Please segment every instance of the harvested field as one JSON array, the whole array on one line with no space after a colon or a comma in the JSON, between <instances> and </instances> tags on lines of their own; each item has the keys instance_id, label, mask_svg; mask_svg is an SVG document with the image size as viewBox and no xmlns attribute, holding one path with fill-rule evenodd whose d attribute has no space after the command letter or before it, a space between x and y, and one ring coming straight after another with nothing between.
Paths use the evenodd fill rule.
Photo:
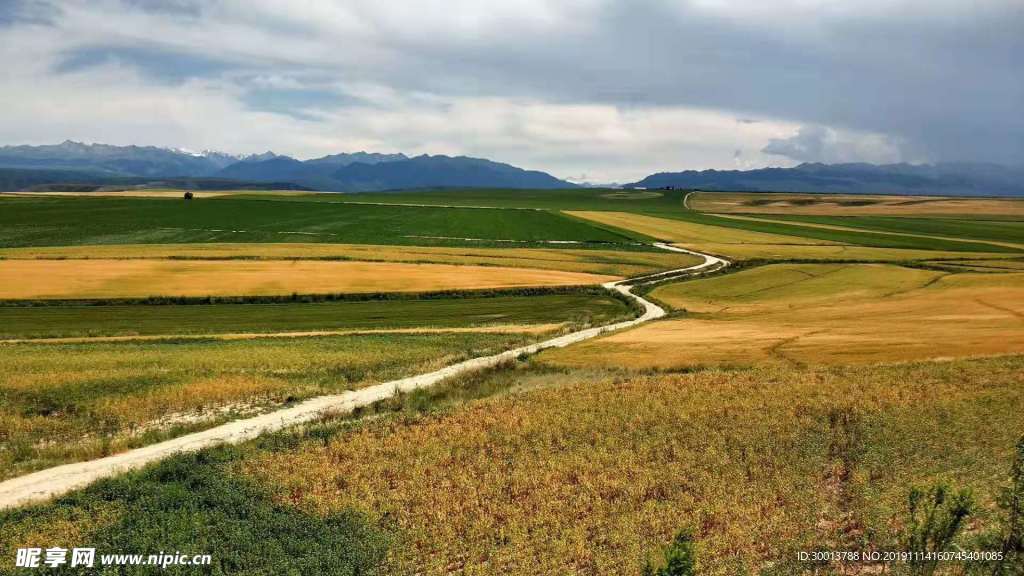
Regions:
<instances>
[{"instance_id":1,"label":"harvested field","mask_svg":"<svg viewBox=\"0 0 1024 576\"><path fill-rule=\"evenodd\" d=\"M389 292L412 292L468 289L600 284L617 278L612 276L534 269L422 264L314 261L96 260L0 260L0 299L140 298L150 296L209 296Z\"/></svg>"},{"instance_id":2,"label":"harvested field","mask_svg":"<svg viewBox=\"0 0 1024 576\"><path fill-rule=\"evenodd\" d=\"M461 264L547 269L612 275L625 277L684 267L699 263L699 258L687 254L659 251L552 248L495 248L407 247L313 243L280 243L276 244L208 244L108 245L10 248L0 250L0 257L11 259L35 259L132 258L155 259L165 258L212 259L242 258L261 259L340 259L368 261Z\"/></svg>"},{"instance_id":3,"label":"harvested field","mask_svg":"<svg viewBox=\"0 0 1024 576\"><path fill-rule=\"evenodd\" d=\"M704 212L738 213L822 215L943 216L965 215L973 217L984 215L1003 217L1008 216L1024 217L1024 201L1018 199L1000 198L971 198L924 196L853 195L833 194L759 193L696 192L689 197L688 204L692 209Z\"/></svg>"},{"instance_id":4,"label":"harvested field","mask_svg":"<svg viewBox=\"0 0 1024 576\"><path fill-rule=\"evenodd\" d=\"M540 358L557 365L675 369L706 365L747 365L759 363L835 364L884 362L1024 353L1024 274L954 274L881 265L779 265L761 267L715 278L662 286L651 295L673 306L696 313L692 317L659 322L578 345L572 349L547 352Z\"/></svg>"}]
</instances>

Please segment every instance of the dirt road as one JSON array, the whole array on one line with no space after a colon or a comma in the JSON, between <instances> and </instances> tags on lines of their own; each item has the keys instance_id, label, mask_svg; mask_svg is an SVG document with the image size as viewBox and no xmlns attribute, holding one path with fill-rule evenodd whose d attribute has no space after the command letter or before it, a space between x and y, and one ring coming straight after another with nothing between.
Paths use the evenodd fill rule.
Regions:
<instances>
[{"instance_id":1,"label":"dirt road","mask_svg":"<svg viewBox=\"0 0 1024 576\"><path fill-rule=\"evenodd\" d=\"M616 291L633 299L644 308L643 314L634 319L605 326L586 329L490 356L475 358L431 372L336 395L314 398L277 411L228 423L206 430L96 460L63 465L0 482L0 508L8 508L48 499L85 486L97 480L141 467L177 453L193 451L223 443L237 443L254 438L262 434L309 422L330 414L342 414L390 397L398 393L431 386L453 376L486 368L546 349L563 347L613 331L629 328L665 316L666 311L657 305L631 292L635 285L626 280L604 284L605 288ZM649 277L653 280L662 280L669 274L700 274L727 266L729 262L713 256L659 243L661 249L697 255L705 259L701 264Z\"/></svg>"}]
</instances>

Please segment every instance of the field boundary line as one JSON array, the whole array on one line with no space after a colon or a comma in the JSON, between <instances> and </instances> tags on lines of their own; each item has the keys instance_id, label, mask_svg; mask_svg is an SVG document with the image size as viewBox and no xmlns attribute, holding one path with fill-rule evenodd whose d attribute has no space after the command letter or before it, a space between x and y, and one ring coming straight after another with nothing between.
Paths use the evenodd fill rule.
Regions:
<instances>
[{"instance_id":1,"label":"field boundary line","mask_svg":"<svg viewBox=\"0 0 1024 576\"><path fill-rule=\"evenodd\" d=\"M632 300L643 308L643 314L633 319L582 330L492 355L470 359L427 373L400 379L340 394L316 397L283 409L226 423L209 429L98 459L61 465L0 482L0 509L9 508L47 500L86 486L98 480L139 468L176 454L195 451L223 443L233 444L256 438L263 434L310 422L330 414L345 414L398 394L432 386L454 376L491 367L551 348L561 348L614 331L630 328L667 315L666 309L632 292L635 286L628 284L628 279L601 284L605 289L616 292ZM731 265L728 260L664 243L654 243L657 248L703 257L703 263L669 272L697 274Z\"/></svg>"},{"instance_id":2,"label":"field boundary line","mask_svg":"<svg viewBox=\"0 0 1024 576\"><path fill-rule=\"evenodd\" d=\"M23 344L72 344L95 343L140 342L157 342L169 340L210 340L227 341L267 339L312 338L321 337L399 334L403 335L481 333L535 334L556 330L562 327L567 323L556 323L526 324L504 324L456 327L429 327L361 329L321 330L266 332L192 333L180 334L148 334L101 336L79 336L0 339L0 345Z\"/></svg>"}]
</instances>

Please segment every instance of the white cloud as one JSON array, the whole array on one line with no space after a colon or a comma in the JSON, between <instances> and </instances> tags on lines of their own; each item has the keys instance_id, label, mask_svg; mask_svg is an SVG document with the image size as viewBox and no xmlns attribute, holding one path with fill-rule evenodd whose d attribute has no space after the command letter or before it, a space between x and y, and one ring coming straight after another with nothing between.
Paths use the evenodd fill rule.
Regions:
<instances>
[{"instance_id":1,"label":"white cloud","mask_svg":"<svg viewBox=\"0 0 1024 576\"><path fill-rule=\"evenodd\" d=\"M851 2L828 0L731 1L615 0L413 0L397 3L362 0L311 1L251 0L148 2L137 0L65 0L52 27L24 21L0 27L0 143L40 143L74 139L255 152L270 149L303 157L360 149L476 155L567 175L585 173L597 180L630 180L664 169L753 167L802 161L895 161L1024 157L1024 117L1018 113L1024 82L1016 71L1022 57L1019 30L1024 23L1024 8L1010 0L969 8L964 2L915 0ZM109 58L60 73L61 62L96 47L139 57Z\"/></svg>"}]
</instances>

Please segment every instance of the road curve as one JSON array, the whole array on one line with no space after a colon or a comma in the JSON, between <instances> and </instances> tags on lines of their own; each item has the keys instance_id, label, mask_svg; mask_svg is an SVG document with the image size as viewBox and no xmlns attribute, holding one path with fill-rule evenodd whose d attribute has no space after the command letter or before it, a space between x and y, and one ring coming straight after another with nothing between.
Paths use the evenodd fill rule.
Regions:
<instances>
[{"instance_id":1,"label":"road curve","mask_svg":"<svg viewBox=\"0 0 1024 576\"><path fill-rule=\"evenodd\" d=\"M489 356L474 358L434 371L339 394L312 398L290 407L253 417L237 420L205 430L99 459L62 465L0 482L0 509L18 506L49 499L83 487L97 480L141 467L177 453L195 451L221 443L238 443L269 432L312 421L328 414L343 414L403 392L431 386L453 376L486 368L546 349L563 347L598 336L607 332L628 328L665 316L667 312L659 306L633 293L632 288L647 281L661 280L674 275L694 275L716 270L729 265L728 261L709 255L657 242L658 248L704 257L704 262L698 265L640 278L607 283L602 286L633 299L643 307L644 313L637 318L604 326L586 329Z\"/></svg>"}]
</instances>

